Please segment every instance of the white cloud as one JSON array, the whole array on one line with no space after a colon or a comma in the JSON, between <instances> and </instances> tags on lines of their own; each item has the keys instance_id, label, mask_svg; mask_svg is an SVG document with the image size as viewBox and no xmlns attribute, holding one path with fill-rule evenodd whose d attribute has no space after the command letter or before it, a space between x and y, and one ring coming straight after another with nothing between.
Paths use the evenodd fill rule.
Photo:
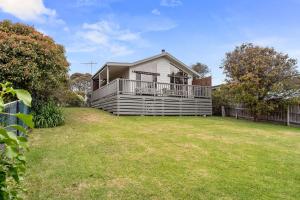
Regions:
<instances>
[{"instance_id":1,"label":"white cloud","mask_svg":"<svg viewBox=\"0 0 300 200\"><path fill-rule=\"evenodd\" d=\"M115 56L123 56L128 55L133 53L135 52L127 47L127 46L115 44L113 45L111 45L110 48L111 53Z\"/></svg>"},{"instance_id":2,"label":"white cloud","mask_svg":"<svg viewBox=\"0 0 300 200\"><path fill-rule=\"evenodd\" d=\"M77 0L76 5L79 6L90 6L96 4L97 1L95 0Z\"/></svg>"},{"instance_id":3,"label":"white cloud","mask_svg":"<svg viewBox=\"0 0 300 200\"><path fill-rule=\"evenodd\" d=\"M116 23L111 21L103 20L96 23L91 24L85 23L83 25L83 29L87 30L87 33L91 33L92 34L88 37L93 37L90 39L96 41L94 42L103 43L101 44L108 42L108 40L130 41L139 40L140 38L140 33L136 32L133 32L128 29L122 29L119 24Z\"/></svg>"},{"instance_id":4,"label":"white cloud","mask_svg":"<svg viewBox=\"0 0 300 200\"><path fill-rule=\"evenodd\" d=\"M69 32L70 31L69 27L66 26L62 29L66 32Z\"/></svg>"},{"instance_id":5,"label":"white cloud","mask_svg":"<svg viewBox=\"0 0 300 200\"><path fill-rule=\"evenodd\" d=\"M151 16L138 16L122 17L122 22L128 26L124 27L118 23L119 17L115 19L113 15L94 23L83 23L80 30L75 33L72 39L67 48L68 52L93 52L98 54L105 55L112 57L128 55L134 53L134 48L142 48L149 47L150 43L146 40L142 38L142 35L146 33L159 31L163 31L170 30L178 25L171 19L153 15Z\"/></svg>"},{"instance_id":6,"label":"white cloud","mask_svg":"<svg viewBox=\"0 0 300 200\"><path fill-rule=\"evenodd\" d=\"M96 44L103 45L107 45L109 40L108 41L108 36L103 33L97 31L91 30L93 31L88 31L83 33L82 36L84 38Z\"/></svg>"},{"instance_id":7,"label":"white cloud","mask_svg":"<svg viewBox=\"0 0 300 200\"><path fill-rule=\"evenodd\" d=\"M8 13L24 21L31 21L44 22L46 17L52 20L52 22L59 23L63 23L63 21L55 18L56 16L56 11L52 9L46 8L42 0L25 0L27 1L21 0L1 0L0 3L0 7L1 11Z\"/></svg>"},{"instance_id":8,"label":"white cloud","mask_svg":"<svg viewBox=\"0 0 300 200\"><path fill-rule=\"evenodd\" d=\"M170 7L174 7L182 5L182 1L180 0L161 0L160 5L163 6Z\"/></svg>"},{"instance_id":9,"label":"white cloud","mask_svg":"<svg viewBox=\"0 0 300 200\"><path fill-rule=\"evenodd\" d=\"M97 48L95 45L83 44L74 44L71 46L66 47L67 52L73 53L86 52L94 52L98 49Z\"/></svg>"},{"instance_id":10,"label":"white cloud","mask_svg":"<svg viewBox=\"0 0 300 200\"><path fill-rule=\"evenodd\" d=\"M123 16L122 19L124 23L126 23L127 26L133 28L131 29L137 30L142 33L150 32L154 32L167 31L172 29L178 26L178 25L173 19L159 15L147 15L143 16Z\"/></svg>"},{"instance_id":11,"label":"white cloud","mask_svg":"<svg viewBox=\"0 0 300 200\"><path fill-rule=\"evenodd\" d=\"M172 20L168 18L160 18L156 20L149 20L145 27L144 26L144 31L147 32L166 31L170 30L177 27L177 24Z\"/></svg>"},{"instance_id":12,"label":"white cloud","mask_svg":"<svg viewBox=\"0 0 300 200\"><path fill-rule=\"evenodd\" d=\"M251 39L250 40L251 43L262 46L267 46L271 47L275 45L275 46L282 45L282 46L286 44L288 41L287 39L283 37L271 36L269 37L263 37Z\"/></svg>"},{"instance_id":13,"label":"white cloud","mask_svg":"<svg viewBox=\"0 0 300 200\"><path fill-rule=\"evenodd\" d=\"M118 40L123 41L130 41L139 40L140 38L140 34L138 33L133 33L129 31L124 31L123 33L116 37Z\"/></svg>"},{"instance_id":14,"label":"white cloud","mask_svg":"<svg viewBox=\"0 0 300 200\"><path fill-rule=\"evenodd\" d=\"M110 4L121 0L78 0L75 2L75 6L77 7L81 7L86 6L86 7L90 6L105 7L110 7Z\"/></svg>"},{"instance_id":15,"label":"white cloud","mask_svg":"<svg viewBox=\"0 0 300 200\"><path fill-rule=\"evenodd\" d=\"M80 40L81 45L76 45L70 48L66 48L70 51L75 52L76 48L73 47L80 47L79 51L83 53L83 49L87 52L90 51L104 50L109 53L113 56L122 56L132 54L134 51L130 47L141 41L140 33L136 32L132 32L131 30L122 28L119 24L114 22L110 20L102 20L95 23L84 23L82 26L82 30L77 33L78 40Z\"/></svg>"},{"instance_id":16,"label":"white cloud","mask_svg":"<svg viewBox=\"0 0 300 200\"><path fill-rule=\"evenodd\" d=\"M155 15L160 15L161 14L159 10L158 9L154 9L150 12Z\"/></svg>"}]
</instances>

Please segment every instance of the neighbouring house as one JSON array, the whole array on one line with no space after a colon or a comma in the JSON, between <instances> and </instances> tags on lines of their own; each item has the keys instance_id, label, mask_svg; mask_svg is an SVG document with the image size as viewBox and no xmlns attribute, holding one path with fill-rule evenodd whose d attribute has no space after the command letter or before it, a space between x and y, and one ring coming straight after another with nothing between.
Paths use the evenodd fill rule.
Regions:
<instances>
[{"instance_id":1,"label":"neighbouring house","mask_svg":"<svg viewBox=\"0 0 300 200\"><path fill-rule=\"evenodd\" d=\"M107 62L92 76L92 87L91 106L105 110L117 115L212 115L211 85L211 81L197 81L199 74L167 52L163 50L160 54L131 63L113 62ZM204 85L198 85L204 82Z\"/></svg>"}]
</instances>

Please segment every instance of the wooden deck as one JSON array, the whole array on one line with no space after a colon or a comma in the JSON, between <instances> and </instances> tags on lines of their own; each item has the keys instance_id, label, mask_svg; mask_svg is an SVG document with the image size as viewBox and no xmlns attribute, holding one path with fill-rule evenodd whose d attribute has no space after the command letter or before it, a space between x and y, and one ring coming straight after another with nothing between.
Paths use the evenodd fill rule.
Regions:
<instances>
[{"instance_id":1,"label":"wooden deck","mask_svg":"<svg viewBox=\"0 0 300 200\"><path fill-rule=\"evenodd\" d=\"M158 83L121 79L117 79L92 93L92 107L99 108L117 115L212 115L211 87L204 86L186 85L162 83Z\"/></svg>"}]
</instances>

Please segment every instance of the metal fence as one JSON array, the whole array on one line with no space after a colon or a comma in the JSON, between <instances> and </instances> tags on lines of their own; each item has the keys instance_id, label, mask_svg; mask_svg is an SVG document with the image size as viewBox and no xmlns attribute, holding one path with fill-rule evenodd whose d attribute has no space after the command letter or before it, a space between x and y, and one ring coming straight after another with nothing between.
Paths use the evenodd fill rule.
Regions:
<instances>
[{"instance_id":1,"label":"metal fence","mask_svg":"<svg viewBox=\"0 0 300 200\"><path fill-rule=\"evenodd\" d=\"M28 106L26 106L23 102L19 100L20 101L15 101L8 103L4 105L4 111L2 112L7 113L13 114L20 113L29 114L30 111ZM16 117L11 115L0 114L0 124L3 126L8 126L14 124L20 125L26 128L27 128L25 124L20 120ZM18 130L17 133L18 134L19 134Z\"/></svg>"},{"instance_id":2,"label":"metal fence","mask_svg":"<svg viewBox=\"0 0 300 200\"><path fill-rule=\"evenodd\" d=\"M262 115L259 116L259 120L275 122L289 125L291 124L300 125L300 105L292 105L287 108L288 109L280 108L279 108L268 114ZM253 117L247 108L240 106L236 107L226 107L224 111L225 111L225 116L229 116L239 118L249 119L253 119Z\"/></svg>"}]
</instances>

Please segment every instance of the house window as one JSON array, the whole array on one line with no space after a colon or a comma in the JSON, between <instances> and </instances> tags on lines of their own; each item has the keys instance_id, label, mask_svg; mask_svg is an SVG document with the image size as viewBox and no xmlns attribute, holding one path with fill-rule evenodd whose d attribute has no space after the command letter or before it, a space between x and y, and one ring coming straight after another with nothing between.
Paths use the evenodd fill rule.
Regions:
<instances>
[{"instance_id":1,"label":"house window","mask_svg":"<svg viewBox=\"0 0 300 200\"><path fill-rule=\"evenodd\" d=\"M188 74L186 73L182 70L172 65L170 67L170 72L171 72L169 76L170 78L170 83L177 84L183 84L187 85L188 83Z\"/></svg>"},{"instance_id":2,"label":"house window","mask_svg":"<svg viewBox=\"0 0 300 200\"><path fill-rule=\"evenodd\" d=\"M136 74L136 80L141 81L141 74L137 73Z\"/></svg>"},{"instance_id":3,"label":"house window","mask_svg":"<svg viewBox=\"0 0 300 200\"><path fill-rule=\"evenodd\" d=\"M153 83L155 89L156 87L157 89L157 76L156 75L152 75L152 81L154 84Z\"/></svg>"},{"instance_id":4,"label":"house window","mask_svg":"<svg viewBox=\"0 0 300 200\"><path fill-rule=\"evenodd\" d=\"M152 80L153 82L157 82L157 76L156 75L152 75Z\"/></svg>"},{"instance_id":5,"label":"house window","mask_svg":"<svg viewBox=\"0 0 300 200\"><path fill-rule=\"evenodd\" d=\"M139 81L135 84L137 84L137 87L141 87L141 81L140 83L141 79L141 74L140 73L136 73L136 80Z\"/></svg>"}]
</instances>

